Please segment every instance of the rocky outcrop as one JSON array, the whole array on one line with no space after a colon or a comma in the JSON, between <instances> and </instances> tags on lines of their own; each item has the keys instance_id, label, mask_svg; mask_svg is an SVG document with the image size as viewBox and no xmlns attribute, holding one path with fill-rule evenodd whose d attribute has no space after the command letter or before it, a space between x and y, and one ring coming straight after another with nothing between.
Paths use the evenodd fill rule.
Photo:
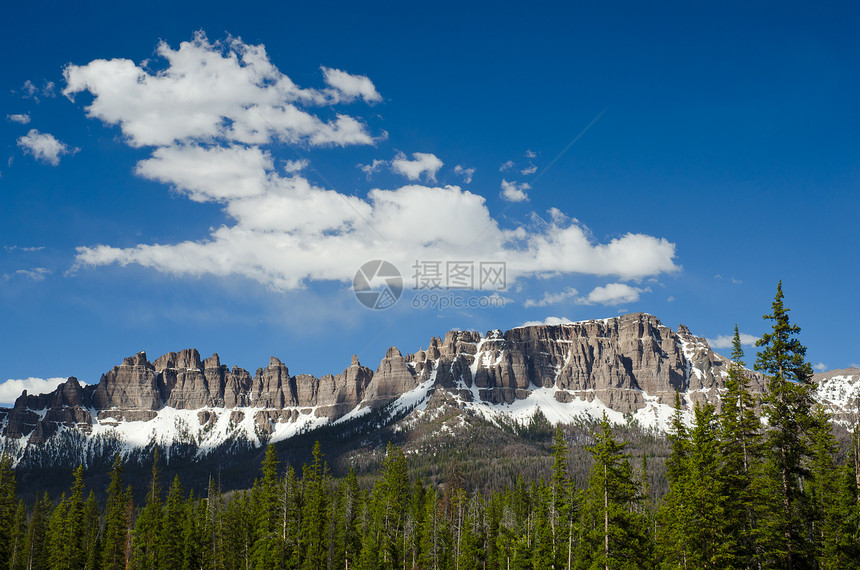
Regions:
<instances>
[{"instance_id":1,"label":"rocky outcrop","mask_svg":"<svg viewBox=\"0 0 860 570\"><path fill-rule=\"evenodd\" d=\"M381 407L391 402L403 394L417 387L419 382L413 367L408 364L406 359L396 347L390 347L368 385L363 399L362 404L374 409Z\"/></svg>"},{"instance_id":2,"label":"rocky outcrop","mask_svg":"<svg viewBox=\"0 0 860 570\"><path fill-rule=\"evenodd\" d=\"M134 356L125 358L122 364L114 367L108 372L102 376L93 394L92 403L94 408L100 410L113 408L124 409L140 409L151 410L160 408L162 403L162 395L159 388L158 375L153 365L147 361L145 352L140 352Z\"/></svg>"},{"instance_id":3,"label":"rocky outcrop","mask_svg":"<svg viewBox=\"0 0 860 570\"><path fill-rule=\"evenodd\" d=\"M813 382L816 387L817 400L833 413L833 418L854 430L860 421L860 368L853 367L845 369L839 369L813 375Z\"/></svg>"},{"instance_id":4,"label":"rocky outcrop","mask_svg":"<svg viewBox=\"0 0 860 570\"><path fill-rule=\"evenodd\" d=\"M682 393L686 404L704 400L718 403L729 362L681 324L675 332L651 315L638 313L607 319L557 325L528 326L482 334L472 331L455 331L431 339L427 347L405 356L395 347L390 347L375 372L361 364L355 355L346 370L319 378L306 374L291 375L287 366L275 356L255 373L222 364L218 353L203 360L196 349L169 352L149 363L144 351L128 358L104 374L96 386L83 386L73 377L50 394L20 396L11 410L0 411L4 438L13 439L28 438L29 445L37 445L62 430L75 429L88 433L131 422L153 422L139 429L155 433L160 425L190 442L221 441L242 430L247 438L287 437L298 430L338 420L353 411L383 408L410 393L407 406L426 398L462 405L500 406L531 398L536 393L562 403L578 402L597 403L619 412L634 413L650 405L672 404L676 390ZM763 390L761 376L750 373L752 391Z\"/></svg>"},{"instance_id":5,"label":"rocky outcrop","mask_svg":"<svg viewBox=\"0 0 860 570\"><path fill-rule=\"evenodd\" d=\"M682 393L694 388L699 399L718 399L717 391L710 396L707 392L721 387L726 360L711 351L704 340L694 336L682 325L677 333L664 325L654 316L638 313L609 319L567 324L521 327L504 332L491 330L485 337L473 332L451 332L442 340L434 338L427 349L410 356L415 370L424 379L435 366L436 384L450 390L459 386L471 389L466 399L477 393L479 400L494 404L510 403L528 397L534 389L544 388L556 390L555 398L559 401L572 401L577 398L590 402L595 399L615 410L631 413L645 405L645 396L655 396L658 402L672 403L676 389ZM685 351L689 352L696 361L690 362Z\"/></svg>"}]
</instances>

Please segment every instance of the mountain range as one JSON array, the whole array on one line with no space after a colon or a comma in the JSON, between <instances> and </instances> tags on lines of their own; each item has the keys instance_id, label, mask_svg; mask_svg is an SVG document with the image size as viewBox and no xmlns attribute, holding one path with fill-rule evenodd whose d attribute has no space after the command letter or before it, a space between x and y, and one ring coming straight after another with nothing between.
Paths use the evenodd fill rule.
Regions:
<instances>
[{"instance_id":1,"label":"mountain range","mask_svg":"<svg viewBox=\"0 0 860 570\"><path fill-rule=\"evenodd\" d=\"M274 356L254 373L222 364L217 353L203 360L195 348L169 353L150 361L144 352L128 357L101 376L98 384L81 384L74 376L49 394L22 394L11 408L0 409L0 451L11 455L18 466L43 467L99 464L117 452L134 458L159 445L167 454L196 461L213 454L227 454L289 439L325 426L329 431L393 427L398 430L438 414L441 409L452 409L496 423L525 423L539 411L553 424L608 415L611 421L665 431L678 392L687 415L695 402L719 403L730 362L682 324L674 331L649 314L637 313L567 324L523 326L503 332L452 331L430 340L427 347L405 355L392 346L374 371L360 363L355 356L343 372L317 377L305 374L292 375L286 365ZM860 368L815 374L817 399L830 410L836 422L854 423L860 391ZM767 385L763 376L747 369L751 391L761 393Z\"/></svg>"}]
</instances>

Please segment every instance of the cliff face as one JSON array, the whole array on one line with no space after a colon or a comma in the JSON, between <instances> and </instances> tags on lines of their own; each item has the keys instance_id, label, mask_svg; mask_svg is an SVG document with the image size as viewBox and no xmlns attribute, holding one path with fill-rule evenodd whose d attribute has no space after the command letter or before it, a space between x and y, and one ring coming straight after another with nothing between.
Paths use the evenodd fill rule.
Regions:
<instances>
[{"instance_id":1,"label":"cliff face","mask_svg":"<svg viewBox=\"0 0 860 570\"><path fill-rule=\"evenodd\" d=\"M695 336L682 324L675 332L651 315L636 313L608 319L552 326L531 326L486 333L451 331L442 338L432 338L427 348L404 356L397 348L390 348L375 371L361 365L355 356L343 372L317 378L307 374L292 375L286 365L274 357L252 375L239 367L227 368L216 353L204 360L195 348L168 353L150 362L143 352L127 358L102 376L97 385L81 386L74 377L50 394L20 396L13 409L0 412L4 447L21 449L43 443L60 432L75 431L92 438L109 435L138 446L151 442L167 445L180 439L201 449L211 449L238 435L258 445L267 439L285 439L300 431L380 409L424 405L434 392L448 394L447 399L490 415L539 406L554 408L556 421L570 421L576 412L589 409L635 415L644 419L661 417L662 409L672 404L677 389L687 405L704 400L718 404L729 362L712 351L705 340ZM762 389L761 377L750 373L754 392Z\"/></svg>"}]
</instances>

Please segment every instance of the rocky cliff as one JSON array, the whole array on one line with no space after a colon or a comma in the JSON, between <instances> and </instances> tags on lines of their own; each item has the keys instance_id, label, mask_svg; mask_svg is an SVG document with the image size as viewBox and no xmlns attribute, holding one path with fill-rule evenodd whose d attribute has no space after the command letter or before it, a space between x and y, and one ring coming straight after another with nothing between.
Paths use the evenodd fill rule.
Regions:
<instances>
[{"instance_id":1,"label":"rocky cliff","mask_svg":"<svg viewBox=\"0 0 860 570\"><path fill-rule=\"evenodd\" d=\"M567 422L580 415L598 416L605 412L615 421L637 420L640 424L664 428L677 390L688 410L694 402L708 401L718 405L729 363L681 324L675 331L651 315L639 313L606 319L559 325L528 326L486 333L453 330L441 338L432 338L427 347L404 356L397 348L390 348L375 371L361 365L355 356L343 372L318 378L305 374L291 375L287 366L274 356L252 376L247 370L222 364L217 353L204 360L195 349L168 353L150 362L142 351L106 372L96 385L82 385L73 377L51 394L19 396L13 408L0 411L3 450L19 457L44 444L70 438L87 453L107 441L120 451L154 445L169 446L180 443L200 455L241 440L252 446L283 439L323 425L358 420L372 413L390 418L415 410L418 414L432 401L444 401L489 418L523 420L539 409L552 421ZM839 382L839 402L846 401L860 389L859 370L855 380ZM763 377L749 372L753 392L763 390Z\"/></svg>"}]
</instances>

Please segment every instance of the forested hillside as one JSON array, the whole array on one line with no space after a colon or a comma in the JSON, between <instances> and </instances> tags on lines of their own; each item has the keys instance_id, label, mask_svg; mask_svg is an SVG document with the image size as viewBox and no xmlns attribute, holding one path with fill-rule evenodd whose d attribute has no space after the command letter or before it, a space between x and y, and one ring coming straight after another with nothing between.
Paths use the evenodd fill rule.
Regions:
<instances>
[{"instance_id":1,"label":"forested hillside","mask_svg":"<svg viewBox=\"0 0 860 570\"><path fill-rule=\"evenodd\" d=\"M7 457L0 464L0 566L16 569L129 568L141 569L410 568L432 569L587 568L860 568L860 456L855 432L848 450L838 444L829 415L812 399L810 368L779 289L768 316L773 329L759 341L756 368L768 376L768 389L761 400L750 393L739 334L735 331L732 361L719 413L711 403L695 404L692 423L685 421L679 397L663 456L646 451L642 441L631 448L607 419L588 425L551 427L537 416L516 435L539 442L551 434L551 459L521 469L518 475L481 470L493 465L530 465L507 461L505 445L485 461L433 451L411 461L398 446L389 443L383 454L364 456L357 452L345 476L334 478L319 442L301 469L280 463L276 447L270 444L251 488L224 493L215 472L204 494L186 493L178 477L168 484L162 476L162 462L156 451L144 497L138 499L124 483L122 459L116 456L104 501L91 491L85 499L84 469L79 467L67 492L54 502L45 494L29 504L16 495L16 473Z\"/></svg>"}]
</instances>

